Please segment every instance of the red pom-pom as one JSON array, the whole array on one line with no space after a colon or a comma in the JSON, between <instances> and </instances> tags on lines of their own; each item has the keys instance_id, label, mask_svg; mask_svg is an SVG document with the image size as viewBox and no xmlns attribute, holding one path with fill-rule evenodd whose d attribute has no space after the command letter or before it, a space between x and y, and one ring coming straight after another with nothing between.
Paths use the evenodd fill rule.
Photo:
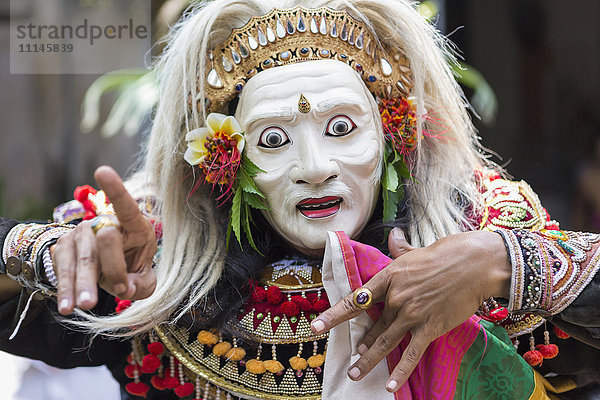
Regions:
<instances>
[{"instance_id":1,"label":"red pom-pom","mask_svg":"<svg viewBox=\"0 0 600 400\"><path fill-rule=\"evenodd\" d=\"M292 298L290 299L297 304L302 311L309 311L312 307L312 305L309 300L299 295L298 295L290 297Z\"/></svg>"},{"instance_id":2,"label":"red pom-pom","mask_svg":"<svg viewBox=\"0 0 600 400\"><path fill-rule=\"evenodd\" d=\"M543 357L541 353L537 350L531 350L526 352L523 356L525 360L529 365L534 366L541 364Z\"/></svg>"},{"instance_id":3,"label":"red pom-pom","mask_svg":"<svg viewBox=\"0 0 600 400\"><path fill-rule=\"evenodd\" d=\"M262 302L266 299L267 294L266 290L263 287L257 286L253 288L253 289L251 297L253 302L258 303Z\"/></svg>"},{"instance_id":4,"label":"red pom-pom","mask_svg":"<svg viewBox=\"0 0 600 400\"><path fill-rule=\"evenodd\" d=\"M157 356L161 354L164 350L164 347L162 343L157 341L148 344L147 348L150 353L155 355Z\"/></svg>"},{"instance_id":5,"label":"red pom-pom","mask_svg":"<svg viewBox=\"0 0 600 400\"><path fill-rule=\"evenodd\" d=\"M125 387L126 391L131 394L136 396L145 397L149 389L148 385L142 382L134 383L136 382L129 382Z\"/></svg>"},{"instance_id":6,"label":"red pom-pom","mask_svg":"<svg viewBox=\"0 0 600 400\"><path fill-rule=\"evenodd\" d=\"M559 352L558 346L554 344L547 344L549 345L540 344L535 347L541 354L542 355L544 359L549 359L553 358L557 356Z\"/></svg>"},{"instance_id":7,"label":"red pom-pom","mask_svg":"<svg viewBox=\"0 0 600 400\"><path fill-rule=\"evenodd\" d=\"M266 297L268 302L272 304L279 304L283 301L283 296L280 289L278 287L274 286L270 286L267 288Z\"/></svg>"},{"instance_id":8,"label":"red pom-pom","mask_svg":"<svg viewBox=\"0 0 600 400\"><path fill-rule=\"evenodd\" d=\"M179 386L179 379L176 377L166 376L163 381L165 387L169 389L173 389Z\"/></svg>"},{"instance_id":9,"label":"red pom-pom","mask_svg":"<svg viewBox=\"0 0 600 400\"><path fill-rule=\"evenodd\" d=\"M90 210L91 211L86 211L85 216L84 214L83 220L90 220L96 217L96 213L95 212Z\"/></svg>"},{"instance_id":10,"label":"red pom-pom","mask_svg":"<svg viewBox=\"0 0 600 400\"><path fill-rule=\"evenodd\" d=\"M83 203L83 202L88 200L88 196L90 193L94 195L98 191L89 185L81 185L83 186L78 186L74 191L74 198L80 202Z\"/></svg>"},{"instance_id":11,"label":"red pom-pom","mask_svg":"<svg viewBox=\"0 0 600 400\"><path fill-rule=\"evenodd\" d=\"M329 302L323 299L317 299L313 304L312 306L313 310L319 313L320 313L328 309L330 306Z\"/></svg>"},{"instance_id":12,"label":"red pom-pom","mask_svg":"<svg viewBox=\"0 0 600 400\"><path fill-rule=\"evenodd\" d=\"M116 313L120 313L126 309L131 306L132 302L129 300L120 300L117 305L115 309L116 311Z\"/></svg>"},{"instance_id":13,"label":"red pom-pom","mask_svg":"<svg viewBox=\"0 0 600 400\"><path fill-rule=\"evenodd\" d=\"M174 391L177 396L180 397L186 397L190 395L194 392L194 385L191 383L187 382L182 385L177 386Z\"/></svg>"},{"instance_id":14,"label":"red pom-pom","mask_svg":"<svg viewBox=\"0 0 600 400\"><path fill-rule=\"evenodd\" d=\"M134 372L137 368L138 372L139 370L137 365L128 364L124 369L125 374L129 379L134 378Z\"/></svg>"},{"instance_id":15,"label":"red pom-pom","mask_svg":"<svg viewBox=\"0 0 600 400\"><path fill-rule=\"evenodd\" d=\"M507 318L508 314L508 310L504 307L497 307L492 310L491 310L489 314L489 318L494 322L498 322L503 320Z\"/></svg>"},{"instance_id":16,"label":"red pom-pom","mask_svg":"<svg viewBox=\"0 0 600 400\"><path fill-rule=\"evenodd\" d=\"M557 337L561 339L566 339L570 337L570 335L560 329L556 326L553 326L553 330Z\"/></svg>"},{"instance_id":17,"label":"red pom-pom","mask_svg":"<svg viewBox=\"0 0 600 400\"><path fill-rule=\"evenodd\" d=\"M299 306L294 302L290 301L286 301L280 305L279 310L281 313L286 315L289 317L293 316L297 316L299 314L300 310Z\"/></svg>"},{"instance_id":18,"label":"red pom-pom","mask_svg":"<svg viewBox=\"0 0 600 400\"><path fill-rule=\"evenodd\" d=\"M131 354L129 354L126 359L128 364L133 364L133 359Z\"/></svg>"},{"instance_id":19,"label":"red pom-pom","mask_svg":"<svg viewBox=\"0 0 600 400\"><path fill-rule=\"evenodd\" d=\"M154 375L153 377L152 375L151 382L152 386L158 390L162 390L166 389L165 385L164 384L164 378L159 377L158 375Z\"/></svg>"},{"instance_id":20,"label":"red pom-pom","mask_svg":"<svg viewBox=\"0 0 600 400\"><path fill-rule=\"evenodd\" d=\"M161 364L161 362L157 356L152 354L148 354L143 358L142 363L141 370L143 373L150 374L155 372Z\"/></svg>"}]
</instances>

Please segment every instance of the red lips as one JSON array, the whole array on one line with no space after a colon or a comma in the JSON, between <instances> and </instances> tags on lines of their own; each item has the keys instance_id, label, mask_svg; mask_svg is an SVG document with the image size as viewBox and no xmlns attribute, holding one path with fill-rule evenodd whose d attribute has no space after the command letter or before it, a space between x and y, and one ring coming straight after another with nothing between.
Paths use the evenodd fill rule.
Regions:
<instances>
[{"instance_id":1,"label":"red lips","mask_svg":"<svg viewBox=\"0 0 600 400\"><path fill-rule=\"evenodd\" d=\"M308 218L324 218L336 214L339 210L343 200L341 197L329 196L319 198L308 198L299 202L296 207L302 214L304 216Z\"/></svg>"}]
</instances>

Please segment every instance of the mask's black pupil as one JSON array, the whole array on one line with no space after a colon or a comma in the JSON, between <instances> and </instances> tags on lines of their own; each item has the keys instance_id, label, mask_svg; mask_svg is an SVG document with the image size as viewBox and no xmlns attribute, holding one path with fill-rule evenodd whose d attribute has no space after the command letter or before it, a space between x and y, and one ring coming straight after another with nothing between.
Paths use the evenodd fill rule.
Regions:
<instances>
[{"instance_id":1,"label":"mask's black pupil","mask_svg":"<svg viewBox=\"0 0 600 400\"><path fill-rule=\"evenodd\" d=\"M281 142L281 136L278 134L273 132L268 134L266 139L268 144L274 146L279 145Z\"/></svg>"},{"instance_id":2,"label":"mask's black pupil","mask_svg":"<svg viewBox=\"0 0 600 400\"><path fill-rule=\"evenodd\" d=\"M348 124L346 122L342 121L339 121L335 123L333 127L334 133L338 134L342 134L347 132L348 128Z\"/></svg>"}]
</instances>

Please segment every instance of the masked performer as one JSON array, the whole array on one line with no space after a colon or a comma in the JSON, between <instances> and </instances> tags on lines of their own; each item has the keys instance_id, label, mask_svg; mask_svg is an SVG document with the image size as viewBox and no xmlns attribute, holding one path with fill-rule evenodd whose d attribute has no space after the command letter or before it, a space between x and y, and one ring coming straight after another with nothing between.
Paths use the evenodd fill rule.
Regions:
<instances>
[{"instance_id":1,"label":"masked performer","mask_svg":"<svg viewBox=\"0 0 600 400\"><path fill-rule=\"evenodd\" d=\"M0 310L3 326L2 349L63 367L106 364L131 396L198 399L255 398L379 398L434 399L463 398L547 398L545 387L557 392L598 381L598 299L599 235L558 230L527 183L503 180L500 169L486 161L479 149L460 91L448 67L444 41L406 1L282 2L221 0L193 9L175 29L157 69L161 95L143 166L125 185L109 167L98 168L95 176L103 191L78 187L75 200L55 209L55 224L23 224L3 219L3 270L24 287L20 294L7 299ZM387 230L395 225L388 242L394 262L384 255ZM541 376L549 372L574 377L549 381ZM74 314L57 322L55 307L64 315ZM97 338L88 346L90 333Z\"/></svg>"}]
</instances>

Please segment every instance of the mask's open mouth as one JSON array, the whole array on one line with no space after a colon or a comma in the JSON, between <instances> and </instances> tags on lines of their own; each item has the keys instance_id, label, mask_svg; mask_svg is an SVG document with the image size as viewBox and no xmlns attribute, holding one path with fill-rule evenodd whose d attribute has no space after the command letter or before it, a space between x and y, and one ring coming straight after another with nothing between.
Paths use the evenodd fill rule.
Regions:
<instances>
[{"instance_id":1,"label":"mask's open mouth","mask_svg":"<svg viewBox=\"0 0 600 400\"><path fill-rule=\"evenodd\" d=\"M343 200L341 197L327 196L328 197L316 198L308 198L299 202L296 207L302 215L308 218L325 218L336 214L340 210L340 206Z\"/></svg>"}]
</instances>

